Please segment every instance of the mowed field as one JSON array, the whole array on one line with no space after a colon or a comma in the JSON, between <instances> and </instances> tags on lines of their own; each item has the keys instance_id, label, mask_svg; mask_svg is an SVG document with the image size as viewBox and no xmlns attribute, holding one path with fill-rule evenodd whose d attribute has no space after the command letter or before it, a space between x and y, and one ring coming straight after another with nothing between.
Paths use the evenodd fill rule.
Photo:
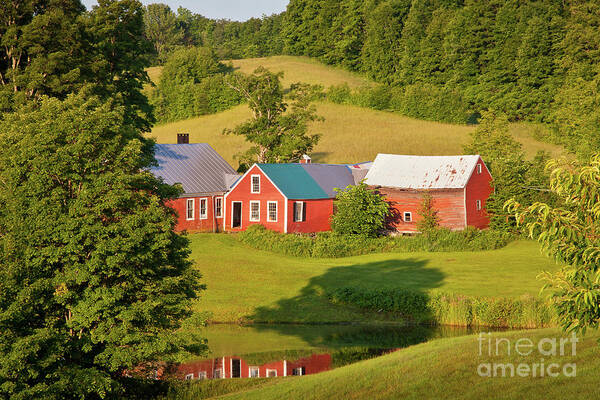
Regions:
<instances>
[{"instance_id":1,"label":"mowed field","mask_svg":"<svg viewBox=\"0 0 600 400\"><path fill-rule=\"evenodd\" d=\"M179 399L208 398L212 395L230 394L218 398L235 399L316 399L510 399L595 399L600 397L600 388L597 383L600 353L597 341L600 337L599 332L591 332L577 343L574 355L569 341L566 345L564 354L560 354L559 340L571 336L554 329L494 333L490 337L493 355L488 357L486 343L480 356L479 343L475 335L435 340L403 349L390 354L318 374L299 377L273 378L265 379L219 380L208 382L193 382L190 386L185 386L168 398ZM506 368L507 377L500 376L502 369L497 368L498 377L482 377L477 373L481 363L512 365L515 369L522 364L529 366L529 372L524 376L510 377L510 367ZM557 341L556 355L542 355L536 346L546 338ZM520 339L529 339L534 346L531 352L522 351L523 357L515 352L515 344ZM576 377L565 376L563 367L567 364L576 364ZM548 377L548 366L554 363L559 365L550 369L550 373L559 372L557 377ZM498 355L494 354L496 340L501 340ZM540 365L543 361L544 377L540 376ZM506 342L512 346L512 351L508 354ZM567 373L572 374L574 369L568 366ZM550 348L546 342L544 349Z\"/></svg>"},{"instance_id":2,"label":"mowed field","mask_svg":"<svg viewBox=\"0 0 600 400\"><path fill-rule=\"evenodd\" d=\"M540 253L538 244L528 241L517 241L500 250L475 252L401 253L386 253L334 259L304 259L251 249L242 244L232 234L190 234L189 238L191 242L192 256L207 288L198 304L198 312L209 312L212 322L303 322L316 323L378 320L377 315L363 313L354 309L330 303L323 295L334 289L346 286L360 286L370 288L408 288L425 292L439 291L478 296L496 296L519 297L523 295L537 296L542 284L536 277L542 270L555 271L558 267L554 262Z\"/></svg>"},{"instance_id":3,"label":"mowed field","mask_svg":"<svg viewBox=\"0 0 600 400\"><path fill-rule=\"evenodd\" d=\"M474 130L473 126L448 124L414 119L393 113L352 106L322 102L317 104L318 114L325 118L325 122L315 122L309 128L309 132L321 135L321 139L311 155L315 162L330 163L351 163L373 160L377 153L388 153L422 155L442 155L463 154L463 145L470 140L469 134ZM248 145L243 138L222 135L224 128L232 128L251 117L250 111L246 105L241 105L224 112L157 126L148 134L161 143L174 143L178 132L190 132L190 141L196 143L207 142L229 162L236 166L233 155L247 149ZM279 56L275 57L238 60L231 61L235 68L249 74L261 65L275 72L284 71L284 85L299 81L327 86L346 83L353 88L373 84L363 77L338 68L327 66L308 58ZM532 157L538 150L546 150L556 157L562 154L561 147L537 141L533 136L534 131L541 127L531 124L513 124L510 131L522 143L527 154ZM160 75L160 66L148 70L152 80L157 81Z\"/></svg>"}]
</instances>

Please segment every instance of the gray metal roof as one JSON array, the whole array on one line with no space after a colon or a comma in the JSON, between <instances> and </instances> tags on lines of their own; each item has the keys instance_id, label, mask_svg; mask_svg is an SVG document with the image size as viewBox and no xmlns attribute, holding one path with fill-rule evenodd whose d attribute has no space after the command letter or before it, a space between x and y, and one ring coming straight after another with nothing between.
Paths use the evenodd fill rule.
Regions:
<instances>
[{"instance_id":1,"label":"gray metal roof","mask_svg":"<svg viewBox=\"0 0 600 400\"><path fill-rule=\"evenodd\" d=\"M311 177L312 177L328 196L332 197L336 197L335 188L345 189L347 186L356 184L351 169L344 165L318 164L300 164Z\"/></svg>"},{"instance_id":2,"label":"gray metal roof","mask_svg":"<svg viewBox=\"0 0 600 400\"><path fill-rule=\"evenodd\" d=\"M195 144L156 144L155 149L155 156L159 166L150 169L153 174L163 179L165 183L171 184L180 183L183 187L185 194L204 194L226 192L229 188L234 175L237 176L236 171L209 145L205 143L197 143Z\"/></svg>"},{"instance_id":3,"label":"gray metal roof","mask_svg":"<svg viewBox=\"0 0 600 400\"><path fill-rule=\"evenodd\" d=\"M375 186L393 187L404 189L431 189L464 188L468 181L477 163L480 159L480 155L444 156L417 156L382 154L378 154L372 166L366 176L366 183Z\"/></svg>"}]
</instances>

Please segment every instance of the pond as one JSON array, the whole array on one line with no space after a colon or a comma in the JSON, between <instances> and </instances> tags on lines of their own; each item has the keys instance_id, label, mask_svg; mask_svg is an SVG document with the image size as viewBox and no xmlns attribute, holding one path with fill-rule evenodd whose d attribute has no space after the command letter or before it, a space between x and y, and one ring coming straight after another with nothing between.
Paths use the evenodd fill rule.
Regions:
<instances>
[{"instance_id":1,"label":"pond","mask_svg":"<svg viewBox=\"0 0 600 400\"><path fill-rule=\"evenodd\" d=\"M284 325L266 324L245 326L231 325L212 325L202 329L201 335L208 339L209 355L205 359L194 360L172 367L166 374L173 378L186 379L243 378L262 377L270 377L313 374L325 371L401 349L405 347L439 338L465 335L490 330L485 328L475 330L471 328L440 326L322 325Z\"/></svg>"}]
</instances>

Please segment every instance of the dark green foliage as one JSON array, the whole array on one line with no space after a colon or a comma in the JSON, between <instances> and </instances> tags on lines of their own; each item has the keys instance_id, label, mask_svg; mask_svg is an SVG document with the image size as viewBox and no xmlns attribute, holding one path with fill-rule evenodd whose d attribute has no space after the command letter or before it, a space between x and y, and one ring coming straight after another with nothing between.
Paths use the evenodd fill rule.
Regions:
<instances>
[{"instance_id":1,"label":"dark green foliage","mask_svg":"<svg viewBox=\"0 0 600 400\"><path fill-rule=\"evenodd\" d=\"M356 185L336 190L335 212L331 220L332 229L335 233L345 235L360 235L370 237L374 237L382 233L385 226L386 218L389 213L389 205L379 194L372 190L363 182Z\"/></svg>"},{"instance_id":2,"label":"dark green foliage","mask_svg":"<svg viewBox=\"0 0 600 400\"><path fill-rule=\"evenodd\" d=\"M227 74L231 73L231 68L219 62L217 55L213 50L205 47L196 47L194 48L182 48L171 53L163 69L160 81L156 89L152 92L151 101L155 108L155 112L159 122L175 121L223 111L241 103L242 99L241 95L226 84L225 78Z\"/></svg>"},{"instance_id":3,"label":"dark green foliage","mask_svg":"<svg viewBox=\"0 0 600 400\"><path fill-rule=\"evenodd\" d=\"M222 133L243 136L251 145L250 149L235 156L240 162L240 169L243 170L254 163L275 163L298 162L303 155L309 153L317 143L320 135L308 133L308 123L323 119L316 114L316 108L311 102L315 96L316 90L310 85L298 83L292 84L288 97L292 102L288 104L284 99L284 92L280 81L283 73L273 73L260 66L252 75L233 74L226 82L229 87L239 93L242 98L247 101L252 112L252 119L232 129L225 129Z\"/></svg>"},{"instance_id":4,"label":"dark green foliage","mask_svg":"<svg viewBox=\"0 0 600 400\"><path fill-rule=\"evenodd\" d=\"M342 235L331 232L324 232L313 235L281 234L268 230L261 225L253 225L237 236L240 241L254 248L300 257L334 258L385 252L413 252L430 251L434 252L491 250L501 248L512 240L512 235L505 233L491 230L483 231L472 228L461 231L452 231L445 229L437 229L432 231L427 235L420 235L412 237L384 237L376 238L359 235Z\"/></svg>"},{"instance_id":5,"label":"dark green foliage","mask_svg":"<svg viewBox=\"0 0 600 400\"><path fill-rule=\"evenodd\" d=\"M146 38L153 44L157 57L158 62L162 64L166 61L168 53L174 50L179 45L183 44L184 38L184 31L179 27L177 14L172 11L168 5L158 3L145 6L144 15L144 33Z\"/></svg>"},{"instance_id":6,"label":"dark green foliage","mask_svg":"<svg viewBox=\"0 0 600 400\"><path fill-rule=\"evenodd\" d=\"M406 289L368 289L357 287L344 287L327 294L328 298L334 303L353 305L369 311L392 313L422 323L442 324L464 326L481 326L515 328L540 328L554 325L556 317L550 306L541 299L527 296L518 299L510 298L490 298L466 296L436 292L428 293Z\"/></svg>"},{"instance_id":7,"label":"dark green foliage","mask_svg":"<svg viewBox=\"0 0 600 400\"><path fill-rule=\"evenodd\" d=\"M4 117L0 129L0 294L0 395L16 399L45 398L103 397L122 393L121 381L125 369L146 366L151 370L154 361L203 350L175 332L190 314L191 303L199 289L198 275L188 258L187 239L174 233L175 215L163 202L178 195L179 191L158 181L147 169L153 163L153 143L145 139L118 101L106 101L84 92L65 100L43 99ZM143 375L148 372L141 368L137 371Z\"/></svg>"}]
</instances>

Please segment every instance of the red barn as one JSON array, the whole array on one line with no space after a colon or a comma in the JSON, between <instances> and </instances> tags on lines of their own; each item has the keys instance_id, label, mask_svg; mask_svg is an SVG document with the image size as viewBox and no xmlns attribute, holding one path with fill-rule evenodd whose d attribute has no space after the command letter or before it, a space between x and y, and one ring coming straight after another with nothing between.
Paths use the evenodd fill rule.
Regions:
<instances>
[{"instance_id":1,"label":"red barn","mask_svg":"<svg viewBox=\"0 0 600 400\"><path fill-rule=\"evenodd\" d=\"M260 224L272 230L285 233L289 232L310 233L330 230L330 219L333 213L336 194L334 188L345 188L363 177L361 168L352 166L304 163L298 164L255 164L244 174L225 196L225 212L224 229L230 231L241 231L253 224Z\"/></svg>"},{"instance_id":2,"label":"red barn","mask_svg":"<svg viewBox=\"0 0 600 400\"><path fill-rule=\"evenodd\" d=\"M231 184L240 177L233 169L212 147L205 143L189 144L157 144L155 148L155 157L159 165L151 169L153 174L163 179L164 183L173 184L180 183L185 191L179 198L167 203L178 213L178 220L176 230L215 232L221 230L223 225L224 207L224 196Z\"/></svg>"},{"instance_id":3,"label":"red barn","mask_svg":"<svg viewBox=\"0 0 600 400\"><path fill-rule=\"evenodd\" d=\"M424 193L429 193L433 199L433 207L438 213L440 226L455 230L461 230L468 226L482 229L488 227L489 219L485 208L487 199L493 191L491 184L492 176L480 156L476 155L452 156L415 156L379 154L366 176L366 183L378 191L391 205L393 213L389 224L398 232L409 233L418 231L416 225L420 218L418 211L422 203Z\"/></svg>"}]
</instances>

